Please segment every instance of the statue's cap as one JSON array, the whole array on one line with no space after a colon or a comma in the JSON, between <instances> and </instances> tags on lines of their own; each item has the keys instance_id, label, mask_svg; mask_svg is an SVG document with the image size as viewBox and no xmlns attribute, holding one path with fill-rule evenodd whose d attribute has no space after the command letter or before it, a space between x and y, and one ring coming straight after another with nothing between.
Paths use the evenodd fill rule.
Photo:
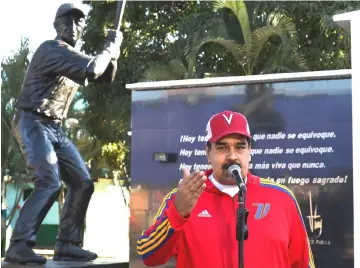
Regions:
<instances>
[{"instance_id":1,"label":"statue's cap","mask_svg":"<svg viewBox=\"0 0 360 268\"><path fill-rule=\"evenodd\" d=\"M85 17L85 14L81 7L77 4L73 3L65 3L61 5L60 6L56 13L55 19L66 14L71 11L72 12L77 13L81 16L79 17Z\"/></svg>"}]
</instances>

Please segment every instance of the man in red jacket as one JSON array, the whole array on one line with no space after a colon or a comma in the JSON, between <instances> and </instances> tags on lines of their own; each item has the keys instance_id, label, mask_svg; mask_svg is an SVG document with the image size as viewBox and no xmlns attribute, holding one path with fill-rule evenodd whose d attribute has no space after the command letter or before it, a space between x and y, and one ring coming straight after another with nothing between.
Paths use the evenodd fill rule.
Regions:
<instances>
[{"instance_id":1,"label":"man in red jacket","mask_svg":"<svg viewBox=\"0 0 360 268\"><path fill-rule=\"evenodd\" d=\"M177 188L172 191L165 197L152 225L143 232L137 243L137 250L145 265L154 266L165 264L170 258L176 257L176 268L233 268L238 267L238 242L236 238L236 219L238 187L233 178L227 171L230 165L237 164L241 166L241 174L245 181L247 189L246 208L249 212L247 222L250 236L244 241L244 262L246 268L311 268L315 267L311 249L299 206L293 193L285 186L258 177L248 172L251 155L251 136L247 120L242 114L230 111L224 111L211 117L207 125L207 140L206 149L208 162L213 168L204 172L196 170L190 174L187 169L183 169L183 177Z\"/></svg>"}]
</instances>

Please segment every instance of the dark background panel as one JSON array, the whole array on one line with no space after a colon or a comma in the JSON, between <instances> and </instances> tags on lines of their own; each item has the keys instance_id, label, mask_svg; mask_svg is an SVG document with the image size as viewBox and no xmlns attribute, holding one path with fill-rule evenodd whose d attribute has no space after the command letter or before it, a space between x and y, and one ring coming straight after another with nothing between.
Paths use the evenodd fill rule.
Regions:
<instances>
[{"instance_id":1,"label":"dark background panel","mask_svg":"<svg viewBox=\"0 0 360 268\"><path fill-rule=\"evenodd\" d=\"M208 164L204 155L194 155L196 149L198 153L205 149L205 141L198 141L199 136L205 136L206 123L212 115L226 109L241 112L247 116L252 134L259 135L296 133L296 138L292 139L256 140L253 145L254 151L260 149L289 148L332 147L332 153L316 154L254 154L252 158L252 173L265 178L286 179L282 183L289 187L297 198L310 239L317 267L353 267L353 229L352 152L351 79L307 81L228 86L160 91L134 92L132 111L132 144L131 175L133 185L140 185L148 192L161 192L164 196L166 191L176 186L182 174L180 165ZM178 154L176 163L164 163L154 162L153 152L165 152ZM335 132L335 137L328 139L298 139L298 133ZM288 168L287 163L325 163L322 168ZM181 137L186 135L197 138L194 143L181 142ZM154 215L156 208L150 205L144 215ZM274 168L271 163L286 163L286 168ZM270 164L268 168L254 165L265 162ZM191 158L181 154L186 151L192 151ZM343 183L331 183L334 181L326 178L340 179Z\"/></svg>"}]
</instances>

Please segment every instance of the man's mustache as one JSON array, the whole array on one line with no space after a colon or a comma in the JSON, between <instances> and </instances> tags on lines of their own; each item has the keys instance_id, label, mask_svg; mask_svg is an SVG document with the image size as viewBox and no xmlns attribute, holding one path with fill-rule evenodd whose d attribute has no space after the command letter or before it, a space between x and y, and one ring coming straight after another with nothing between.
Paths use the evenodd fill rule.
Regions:
<instances>
[{"instance_id":1,"label":"man's mustache","mask_svg":"<svg viewBox=\"0 0 360 268\"><path fill-rule=\"evenodd\" d=\"M240 166L241 168L241 164L236 162L228 162L230 163L225 163L222 167L223 170L226 171L227 171L230 166L235 164Z\"/></svg>"}]
</instances>

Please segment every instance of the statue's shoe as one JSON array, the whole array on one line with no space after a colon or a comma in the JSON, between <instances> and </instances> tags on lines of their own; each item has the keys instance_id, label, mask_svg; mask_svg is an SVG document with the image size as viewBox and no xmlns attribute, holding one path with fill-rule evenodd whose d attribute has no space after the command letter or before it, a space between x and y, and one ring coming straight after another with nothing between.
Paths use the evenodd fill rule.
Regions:
<instances>
[{"instance_id":1,"label":"statue's shoe","mask_svg":"<svg viewBox=\"0 0 360 268\"><path fill-rule=\"evenodd\" d=\"M44 257L35 253L32 249L30 245L29 246L26 242L20 241L22 242L12 242L9 247L6 253L6 255L4 259L5 262L23 264L39 264L41 265L46 263L47 259Z\"/></svg>"},{"instance_id":2,"label":"statue's shoe","mask_svg":"<svg viewBox=\"0 0 360 268\"><path fill-rule=\"evenodd\" d=\"M57 242L55 246L55 248L53 260L56 261L89 261L94 260L98 257L97 254L83 249L79 246L78 245L73 243Z\"/></svg>"}]
</instances>

